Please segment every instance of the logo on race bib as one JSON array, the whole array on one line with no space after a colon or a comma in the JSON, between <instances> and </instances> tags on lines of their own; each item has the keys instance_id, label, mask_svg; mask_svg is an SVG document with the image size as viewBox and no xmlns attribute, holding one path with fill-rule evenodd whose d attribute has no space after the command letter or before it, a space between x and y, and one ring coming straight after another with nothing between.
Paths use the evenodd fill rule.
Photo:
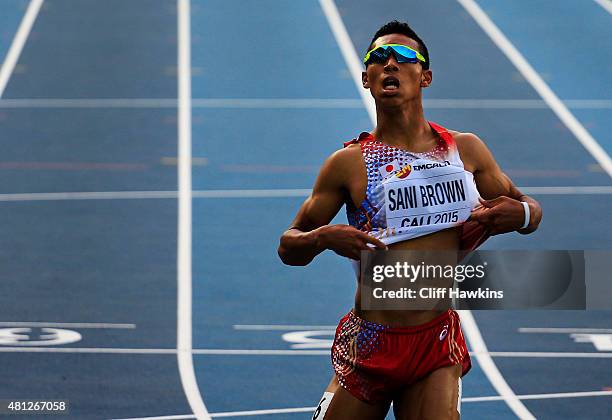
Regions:
<instances>
[{"instance_id":1,"label":"logo on race bib","mask_svg":"<svg viewBox=\"0 0 612 420\"><path fill-rule=\"evenodd\" d=\"M412 170L412 166L410 165L408 165L404 167L396 173L396 177L400 179L403 179L409 176Z\"/></svg>"},{"instance_id":2,"label":"logo on race bib","mask_svg":"<svg viewBox=\"0 0 612 420\"><path fill-rule=\"evenodd\" d=\"M437 162L429 163L414 165L413 170L418 171L425 170L429 170L437 168L443 168L447 166L450 166L452 164L447 160L446 160L442 162Z\"/></svg>"},{"instance_id":3,"label":"logo on race bib","mask_svg":"<svg viewBox=\"0 0 612 420\"><path fill-rule=\"evenodd\" d=\"M400 169L400 165L398 161L396 160L395 160L379 167L379 171L383 178L383 179L388 177L389 176L394 174Z\"/></svg>"}]
</instances>

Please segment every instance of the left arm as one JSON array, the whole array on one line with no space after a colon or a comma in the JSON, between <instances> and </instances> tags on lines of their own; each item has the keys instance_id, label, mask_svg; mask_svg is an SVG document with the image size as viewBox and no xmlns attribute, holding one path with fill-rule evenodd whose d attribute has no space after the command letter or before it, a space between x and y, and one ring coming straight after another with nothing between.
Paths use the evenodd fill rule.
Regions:
<instances>
[{"instance_id":1,"label":"left arm","mask_svg":"<svg viewBox=\"0 0 612 420\"><path fill-rule=\"evenodd\" d=\"M502 172L493 156L482 140L473 134L467 133L459 133L454 136L467 169L472 171L478 189L484 200L481 200L482 207L474 210L470 219L484 226L492 235L515 231L525 235L537 230L542 217L542 210L538 202L532 198L524 194L517 188L506 174ZM525 228L521 229L525 221L525 212L521 200L529 205L530 215L529 225Z\"/></svg>"}]
</instances>

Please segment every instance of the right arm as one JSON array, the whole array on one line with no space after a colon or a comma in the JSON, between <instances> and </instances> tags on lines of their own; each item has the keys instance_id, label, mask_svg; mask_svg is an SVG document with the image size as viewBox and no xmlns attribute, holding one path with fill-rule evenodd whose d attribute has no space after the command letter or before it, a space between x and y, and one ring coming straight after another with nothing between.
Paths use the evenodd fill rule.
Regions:
<instances>
[{"instance_id":1,"label":"right arm","mask_svg":"<svg viewBox=\"0 0 612 420\"><path fill-rule=\"evenodd\" d=\"M360 151L354 146L337 151L326 160L321 169L314 186L310 197L303 203L290 227L282 234L278 251L279 256L284 263L290 265L305 265L311 262L315 256L327 249L331 249L339 255L359 260L361 250L369 250L368 243L372 244L381 249L386 249L384 243L351 226L345 225L329 225L329 223L338 212L342 206L348 194L348 177L354 170L354 160L352 155Z\"/></svg>"}]
</instances>

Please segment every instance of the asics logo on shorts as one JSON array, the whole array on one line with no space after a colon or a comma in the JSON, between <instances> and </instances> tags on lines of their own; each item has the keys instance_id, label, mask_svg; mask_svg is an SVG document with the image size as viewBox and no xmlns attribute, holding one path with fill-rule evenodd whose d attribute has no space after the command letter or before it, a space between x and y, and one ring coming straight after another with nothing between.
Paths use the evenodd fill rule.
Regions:
<instances>
[{"instance_id":1,"label":"asics logo on shorts","mask_svg":"<svg viewBox=\"0 0 612 420\"><path fill-rule=\"evenodd\" d=\"M443 341L446 336L447 336L448 332L448 325L445 325L440 333L439 338L440 341Z\"/></svg>"}]
</instances>

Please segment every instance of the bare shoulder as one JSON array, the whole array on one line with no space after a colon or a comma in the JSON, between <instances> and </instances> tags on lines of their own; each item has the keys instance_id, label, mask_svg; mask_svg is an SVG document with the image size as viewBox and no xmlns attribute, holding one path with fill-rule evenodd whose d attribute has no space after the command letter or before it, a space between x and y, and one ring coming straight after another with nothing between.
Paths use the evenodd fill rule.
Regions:
<instances>
[{"instance_id":1,"label":"bare shoulder","mask_svg":"<svg viewBox=\"0 0 612 420\"><path fill-rule=\"evenodd\" d=\"M471 173L487 165L492 156L484 141L474 133L449 130L453 137L462 160L466 166L471 168Z\"/></svg>"},{"instance_id":2,"label":"bare shoulder","mask_svg":"<svg viewBox=\"0 0 612 420\"><path fill-rule=\"evenodd\" d=\"M358 162L361 156L361 152L360 145L356 143L343 148L336 151L330 155L326 161L326 165L328 165L333 169L341 170L349 168L357 162Z\"/></svg>"},{"instance_id":3,"label":"bare shoulder","mask_svg":"<svg viewBox=\"0 0 612 420\"><path fill-rule=\"evenodd\" d=\"M359 144L351 144L351 145L333 152L325 161L320 170L318 179L315 188L321 185L340 187L345 187L350 183L352 174L356 172L356 166L361 158L361 152Z\"/></svg>"},{"instance_id":4,"label":"bare shoulder","mask_svg":"<svg viewBox=\"0 0 612 420\"><path fill-rule=\"evenodd\" d=\"M477 152L483 150L486 146L483 140L474 133L449 130L449 133L451 133L460 153L466 152L469 153Z\"/></svg>"}]
</instances>

